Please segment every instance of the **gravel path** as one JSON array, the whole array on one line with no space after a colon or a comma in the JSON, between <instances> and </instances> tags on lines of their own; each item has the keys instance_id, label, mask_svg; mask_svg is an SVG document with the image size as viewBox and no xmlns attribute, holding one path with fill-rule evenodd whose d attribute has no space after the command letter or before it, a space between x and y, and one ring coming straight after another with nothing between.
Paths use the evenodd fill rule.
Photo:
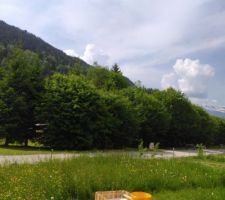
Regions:
<instances>
[{"instance_id":1,"label":"gravel path","mask_svg":"<svg viewBox=\"0 0 225 200\"><path fill-rule=\"evenodd\" d=\"M64 153L59 154L44 154L24 155L0 155L0 165L3 164L11 164L34 163L42 161L48 161L52 159L58 159L62 160L80 156L81 155L87 155L91 157L96 156L94 155L99 155L99 153L88 153L90 154L76 153L72 154L72 153ZM174 150L176 151L170 150L165 150L163 151L158 153L153 157L160 158L167 158L180 157L197 156L197 154L195 150ZM204 154L206 155L217 154L225 154L225 150L204 150ZM147 159L152 158L152 154L149 152L145 153L144 152L143 158ZM129 152L128 155L136 157L140 156L138 152L132 151L134 152ZM108 154L106 151L105 153L100 153L104 155Z\"/></svg>"}]
</instances>

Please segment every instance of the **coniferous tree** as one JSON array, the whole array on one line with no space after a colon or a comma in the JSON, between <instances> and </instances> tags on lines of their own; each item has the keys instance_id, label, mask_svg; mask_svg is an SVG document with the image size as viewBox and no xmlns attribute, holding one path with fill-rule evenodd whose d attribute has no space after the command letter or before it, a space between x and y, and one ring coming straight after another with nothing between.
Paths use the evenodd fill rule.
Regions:
<instances>
[{"instance_id":1,"label":"coniferous tree","mask_svg":"<svg viewBox=\"0 0 225 200\"><path fill-rule=\"evenodd\" d=\"M117 73L121 73L121 71L117 63L115 63L112 67L112 71Z\"/></svg>"}]
</instances>

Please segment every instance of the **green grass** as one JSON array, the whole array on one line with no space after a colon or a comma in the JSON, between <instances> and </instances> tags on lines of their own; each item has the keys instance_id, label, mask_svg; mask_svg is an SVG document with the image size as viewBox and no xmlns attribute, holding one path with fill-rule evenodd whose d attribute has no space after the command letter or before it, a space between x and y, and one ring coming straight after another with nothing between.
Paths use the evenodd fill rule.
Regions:
<instances>
[{"instance_id":1,"label":"green grass","mask_svg":"<svg viewBox=\"0 0 225 200\"><path fill-rule=\"evenodd\" d=\"M59 153L74 153L77 151L63 151L55 150L53 151L49 149L45 149L41 147L25 147L13 145L13 146L6 147L4 146L0 146L0 156L3 155L25 155L42 154Z\"/></svg>"},{"instance_id":2,"label":"green grass","mask_svg":"<svg viewBox=\"0 0 225 200\"><path fill-rule=\"evenodd\" d=\"M51 153L51 150L45 150L37 148L31 147L26 147L28 148L23 147L15 146L8 147L0 146L0 155L23 155L38 154L47 153Z\"/></svg>"},{"instance_id":3,"label":"green grass","mask_svg":"<svg viewBox=\"0 0 225 200\"><path fill-rule=\"evenodd\" d=\"M20 144L14 143L15 144L10 144L8 147L4 146L4 139L0 139L0 155L27 155L36 154L51 153L51 150L43 149L43 148L40 144L29 141L29 147L25 147Z\"/></svg>"},{"instance_id":4,"label":"green grass","mask_svg":"<svg viewBox=\"0 0 225 200\"><path fill-rule=\"evenodd\" d=\"M33 165L26 164L20 165L16 164L7 166L0 167L0 200L28 199L31 200L42 199L73 200L71 199L85 200L94 199L94 192L101 190L113 190L124 189L130 191L135 191L139 190L149 192L153 194L154 200L191 200L224 200L225 192L225 155L204 157L203 159L195 158L184 158L164 160L162 159L152 159L148 160L137 158L131 158L125 155L111 155L103 156L99 155L95 157L90 157L84 156L64 161L53 161L40 163ZM218 165L211 165L213 163Z\"/></svg>"},{"instance_id":5,"label":"green grass","mask_svg":"<svg viewBox=\"0 0 225 200\"><path fill-rule=\"evenodd\" d=\"M175 192L173 191L167 191L161 192L157 194L154 196L154 200L187 200L185 199L194 200L224 200L225 195L225 191L224 187L220 187L216 188L204 188L186 189L180 190Z\"/></svg>"}]
</instances>

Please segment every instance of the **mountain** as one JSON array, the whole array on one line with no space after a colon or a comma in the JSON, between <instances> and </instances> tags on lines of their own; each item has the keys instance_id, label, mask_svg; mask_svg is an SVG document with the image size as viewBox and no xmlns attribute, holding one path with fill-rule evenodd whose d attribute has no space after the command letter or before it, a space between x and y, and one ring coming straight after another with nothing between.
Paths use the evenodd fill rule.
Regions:
<instances>
[{"instance_id":1,"label":"mountain","mask_svg":"<svg viewBox=\"0 0 225 200\"><path fill-rule=\"evenodd\" d=\"M54 47L46 42L40 38L30 33L25 30L22 30L16 27L9 25L3 21L0 20L0 44L2 44L5 46L12 45L21 47L23 49L32 51L40 55L41 58L47 60L48 64L49 64L56 67L62 65L66 66L70 66L74 64L75 63L79 62L82 67L86 68L90 66L85 62L79 58L73 57L67 55L62 51Z\"/></svg>"},{"instance_id":2,"label":"mountain","mask_svg":"<svg viewBox=\"0 0 225 200\"><path fill-rule=\"evenodd\" d=\"M223 112L216 111L208 110L207 111L208 113L212 115L217 117L224 118L225 120L225 113Z\"/></svg>"},{"instance_id":3,"label":"mountain","mask_svg":"<svg viewBox=\"0 0 225 200\"><path fill-rule=\"evenodd\" d=\"M205 105L203 106L206 111L210 114L221 118L225 118L225 106L208 105Z\"/></svg>"},{"instance_id":4,"label":"mountain","mask_svg":"<svg viewBox=\"0 0 225 200\"><path fill-rule=\"evenodd\" d=\"M14 26L9 25L3 21L1 19L0 22L0 51L1 49L1 45L3 45L3 47L7 47L11 45L20 47L21 48L25 50L29 50L38 54L45 64L45 73L47 74L51 74L57 71L58 72L67 73L75 63L79 63L83 70L84 71L86 71L86 69L92 66L88 64L79 58L69 56L62 51L54 47L35 35L26 31L27 30L22 30ZM129 78L125 77L129 85L134 85L134 84ZM1 59L3 59L6 53L1 53L0 56L0 62L1 64Z\"/></svg>"},{"instance_id":5,"label":"mountain","mask_svg":"<svg viewBox=\"0 0 225 200\"><path fill-rule=\"evenodd\" d=\"M88 68L93 67L79 58L75 57L69 56L62 51L54 47L35 35L26 31L27 30L22 30L14 26L9 25L0 19L0 64L3 58L7 55L8 49L12 46L17 46L25 50L29 50L38 54L43 62L44 67L46 75L51 74L55 72L67 73L72 68L73 68L75 63L79 63L81 68L84 73L86 72ZM135 84L128 78L124 77L130 86Z\"/></svg>"}]
</instances>

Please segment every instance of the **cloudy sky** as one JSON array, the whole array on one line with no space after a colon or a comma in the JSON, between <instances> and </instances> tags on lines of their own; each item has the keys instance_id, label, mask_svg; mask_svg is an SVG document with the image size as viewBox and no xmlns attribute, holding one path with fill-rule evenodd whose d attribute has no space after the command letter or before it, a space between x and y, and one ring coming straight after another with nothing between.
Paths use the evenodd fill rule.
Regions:
<instances>
[{"instance_id":1,"label":"cloudy sky","mask_svg":"<svg viewBox=\"0 0 225 200\"><path fill-rule=\"evenodd\" d=\"M182 91L194 101L199 102L212 102L225 106L225 0L172 0L168 1L162 0L31 0L0 0L0 18L8 23L19 27L35 34L54 46L64 51L68 54L79 57L91 64L95 61L106 66L110 66L114 63L117 62L125 75L133 81L141 80L142 84L148 87L158 88L163 89L172 86Z\"/></svg>"}]
</instances>

